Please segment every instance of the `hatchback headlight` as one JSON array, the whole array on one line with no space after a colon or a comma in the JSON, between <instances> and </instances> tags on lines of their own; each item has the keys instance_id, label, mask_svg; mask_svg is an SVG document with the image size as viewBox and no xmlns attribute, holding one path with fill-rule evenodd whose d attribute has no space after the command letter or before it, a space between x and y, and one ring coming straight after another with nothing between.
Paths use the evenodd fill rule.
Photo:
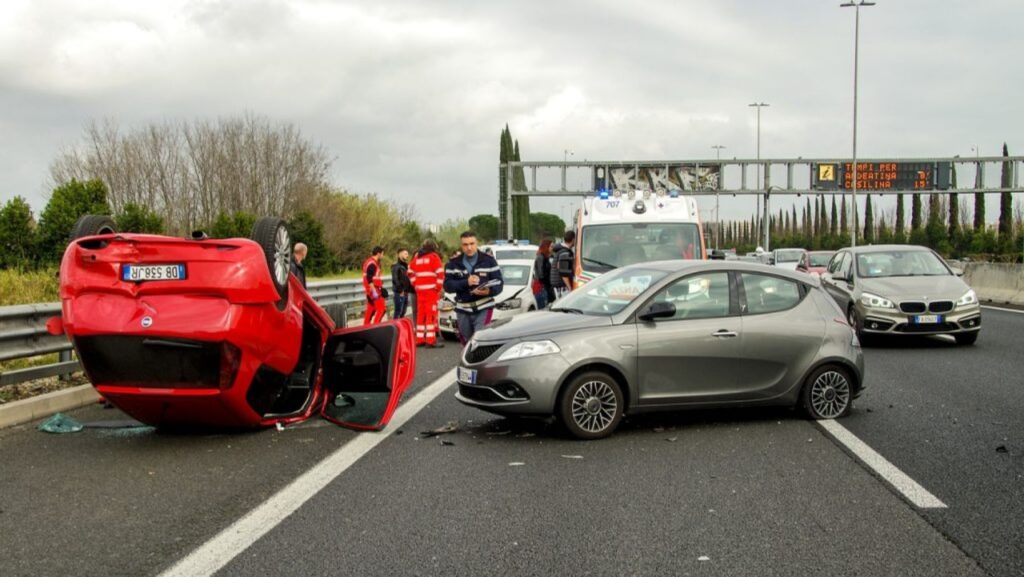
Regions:
<instances>
[{"instance_id":1,"label":"hatchback headlight","mask_svg":"<svg viewBox=\"0 0 1024 577\"><path fill-rule=\"evenodd\" d=\"M964 307L972 305L978 304L978 300L975 291L972 289L966 292L956 303L957 307Z\"/></svg>"},{"instance_id":2,"label":"hatchback headlight","mask_svg":"<svg viewBox=\"0 0 1024 577\"><path fill-rule=\"evenodd\" d=\"M513 310L521 308L522 300L519 298L510 298L496 305L499 310Z\"/></svg>"},{"instance_id":3,"label":"hatchback headlight","mask_svg":"<svg viewBox=\"0 0 1024 577\"><path fill-rule=\"evenodd\" d=\"M498 361L504 361L532 357L549 354L560 353L560 348L553 341L547 340L541 341L529 341L517 343L499 356Z\"/></svg>"},{"instance_id":4,"label":"hatchback headlight","mask_svg":"<svg viewBox=\"0 0 1024 577\"><path fill-rule=\"evenodd\" d=\"M860 298L862 304L867 307L885 309L895 309L893 302L880 296L871 293L863 292Z\"/></svg>"}]
</instances>

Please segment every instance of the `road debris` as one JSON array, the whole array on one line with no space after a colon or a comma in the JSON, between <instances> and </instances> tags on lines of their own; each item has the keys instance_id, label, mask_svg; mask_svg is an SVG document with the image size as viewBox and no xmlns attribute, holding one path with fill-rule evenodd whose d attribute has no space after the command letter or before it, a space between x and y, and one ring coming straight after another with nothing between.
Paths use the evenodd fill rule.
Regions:
<instances>
[{"instance_id":1,"label":"road debris","mask_svg":"<svg viewBox=\"0 0 1024 577\"><path fill-rule=\"evenodd\" d=\"M561 455L562 458L571 459L575 459L582 460L584 457L581 455Z\"/></svg>"},{"instance_id":2,"label":"road debris","mask_svg":"<svg viewBox=\"0 0 1024 577\"><path fill-rule=\"evenodd\" d=\"M670 437L665 439L668 442L676 442L678 438L679 437Z\"/></svg>"},{"instance_id":3,"label":"road debris","mask_svg":"<svg viewBox=\"0 0 1024 577\"><path fill-rule=\"evenodd\" d=\"M456 444L452 441L446 440L441 440L440 443L443 446L453 446Z\"/></svg>"},{"instance_id":4,"label":"road debris","mask_svg":"<svg viewBox=\"0 0 1024 577\"><path fill-rule=\"evenodd\" d=\"M491 431L485 432L486 435L491 436L499 436L511 434L513 432L510 430L502 430L500 431Z\"/></svg>"},{"instance_id":5,"label":"road debris","mask_svg":"<svg viewBox=\"0 0 1024 577\"><path fill-rule=\"evenodd\" d=\"M427 431L421 431L420 436L424 438L430 438L438 435L454 433L459 430L459 424L457 420L453 420L440 427Z\"/></svg>"},{"instance_id":6,"label":"road debris","mask_svg":"<svg viewBox=\"0 0 1024 577\"><path fill-rule=\"evenodd\" d=\"M525 464L525 462L511 462L507 464L511 467L524 466Z\"/></svg>"},{"instance_id":7,"label":"road debris","mask_svg":"<svg viewBox=\"0 0 1024 577\"><path fill-rule=\"evenodd\" d=\"M1008 453L1008 448L1004 445L1000 445L996 447L995 451L998 453Z\"/></svg>"},{"instance_id":8,"label":"road debris","mask_svg":"<svg viewBox=\"0 0 1024 577\"><path fill-rule=\"evenodd\" d=\"M84 426L76 420L61 413L56 413L37 427L40 431L57 434L75 433L83 430Z\"/></svg>"},{"instance_id":9,"label":"road debris","mask_svg":"<svg viewBox=\"0 0 1024 577\"><path fill-rule=\"evenodd\" d=\"M706 556L707 555L703 555L699 557L698 556L698 561L701 562L703 562L710 561L710 557Z\"/></svg>"},{"instance_id":10,"label":"road debris","mask_svg":"<svg viewBox=\"0 0 1024 577\"><path fill-rule=\"evenodd\" d=\"M280 422L278 422L277 421L276 426L277 431L284 431L285 429L284 425Z\"/></svg>"}]
</instances>

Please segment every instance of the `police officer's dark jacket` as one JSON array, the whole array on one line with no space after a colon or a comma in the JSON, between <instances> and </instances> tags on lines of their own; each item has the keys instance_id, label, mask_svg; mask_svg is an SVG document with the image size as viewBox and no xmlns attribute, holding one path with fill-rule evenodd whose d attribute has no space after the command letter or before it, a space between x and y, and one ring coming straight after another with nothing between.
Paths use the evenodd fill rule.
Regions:
<instances>
[{"instance_id":1,"label":"police officer's dark jacket","mask_svg":"<svg viewBox=\"0 0 1024 577\"><path fill-rule=\"evenodd\" d=\"M449 260L445 268L444 290L455 295L456 309L466 312L475 312L491 308L496 305L494 297L503 290L503 280L500 268L494 257L481 251L477 251L475 265L471 270L466 266L465 257L461 255ZM497 279L497 284L490 287L490 294L482 296L470 294L474 287L470 287L468 282L469 276L474 275L479 276L481 285Z\"/></svg>"}]
</instances>

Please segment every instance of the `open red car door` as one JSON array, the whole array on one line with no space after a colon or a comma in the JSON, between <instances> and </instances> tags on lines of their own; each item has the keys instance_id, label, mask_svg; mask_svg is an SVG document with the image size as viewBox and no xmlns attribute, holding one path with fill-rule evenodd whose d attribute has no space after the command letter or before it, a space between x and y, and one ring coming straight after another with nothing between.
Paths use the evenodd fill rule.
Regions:
<instances>
[{"instance_id":1,"label":"open red car door","mask_svg":"<svg viewBox=\"0 0 1024 577\"><path fill-rule=\"evenodd\" d=\"M412 382L415 370L415 348L413 326L409 318L370 326L335 330L326 342L322 363L325 398L321 413L327 419L342 426L363 430L379 430L386 426L396 409L402 394Z\"/></svg>"}]
</instances>

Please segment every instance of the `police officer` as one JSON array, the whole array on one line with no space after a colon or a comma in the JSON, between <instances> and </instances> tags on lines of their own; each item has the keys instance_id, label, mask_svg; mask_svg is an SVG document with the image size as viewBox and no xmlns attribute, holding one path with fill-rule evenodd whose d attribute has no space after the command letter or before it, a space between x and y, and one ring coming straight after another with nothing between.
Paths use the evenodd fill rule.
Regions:
<instances>
[{"instance_id":1,"label":"police officer","mask_svg":"<svg viewBox=\"0 0 1024 577\"><path fill-rule=\"evenodd\" d=\"M502 273L494 257L478 250L476 234L472 231L466 231L460 235L461 255L452 258L445 267L444 290L455 294L455 306L460 339L464 344L470 340L476 332L490 323L495 303L494 297L502 291L503 285Z\"/></svg>"}]
</instances>

